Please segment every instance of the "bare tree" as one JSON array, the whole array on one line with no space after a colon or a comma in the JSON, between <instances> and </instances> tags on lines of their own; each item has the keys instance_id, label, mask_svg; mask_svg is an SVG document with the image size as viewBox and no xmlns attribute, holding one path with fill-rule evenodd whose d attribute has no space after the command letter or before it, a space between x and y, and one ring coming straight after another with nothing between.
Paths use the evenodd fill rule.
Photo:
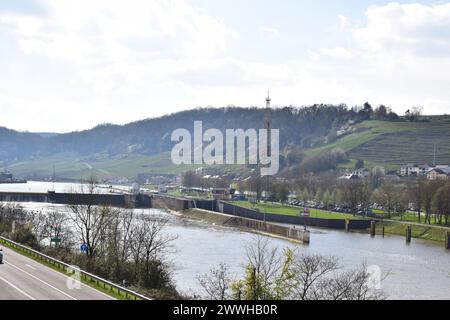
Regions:
<instances>
[{"instance_id":1,"label":"bare tree","mask_svg":"<svg viewBox=\"0 0 450 320\"><path fill-rule=\"evenodd\" d=\"M87 250L86 254L88 257L92 257L96 255L98 246L100 245L105 237L105 233L113 217L112 211L110 207L100 207L96 205L97 203L96 197L98 193L95 179L91 178L88 183L82 186L78 192L74 192L71 200L68 206L75 229L81 242L87 245Z\"/></svg>"},{"instance_id":2,"label":"bare tree","mask_svg":"<svg viewBox=\"0 0 450 320\"><path fill-rule=\"evenodd\" d=\"M206 298L212 300L229 300L231 297L231 290L230 285L232 281L230 274L230 268L225 262L221 262L216 268L212 268L209 274L205 274L198 277L198 281L200 285L203 289L206 294Z\"/></svg>"},{"instance_id":3,"label":"bare tree","mask_svg":"<svg viewBox=\"0 0 450 320\"><path fill-rule=\"evenodd\" d=\"M343 181L341 186L343 193L343 199L346 204L351 208L353 214L356 214L357 212L358 205L361 204L365 207L368 207L368 202L370 198L370 189L369 185L367 181L359 180L350 180L346 181Z\"/></svg>"},{"instance_id":4,"label":"bare tree","mask_svg":"<svg viewBox=\"0 0 450 320\"><path fill-rule=\"evenodd\" d=\"M411 184L410 185L408 189L408 194L407 192L409 198L414 205L417 212L418 218L418 223L422 222L421 221L421 213L423 205L424 200L423 198L424 188L426 187L426 183L425 179L421 178L415 182Z\"/></svg>"},{"instance_id":5,"label":"bare tree","mask_svg":"<svg viewBox=\"0 0 450 320\"><path fill-rule=\"evenodd\" d=\"M67 224L69 219L66 213L54 210L47 213L45 217L45 222L43 236L46 238L57 238L61 241L59 245L66 243L71 244L71 231Z\"/></svg>"},{"instance_id":6,"label":"bare tree","mask_svg":"<svg viewBox=\"0 0 450 320\"><path fill-rule=\"evenodd\" d=\"M271 245L269 238L257 235L253 240L253 242L247 245L246 250L247 262L247 266L252 273L253 271L254 283L254 300L261 299L266 299L268 290L272 285L277 274L280 270L282 261L277 249Z\"/></svg>"},{"instance_id":7,"label":"bare tree","mask_svg":"<svg viewBox=\"0 0 450 320\"><path fill-rule=\"evenodd\" d=\"M47 215L41 211L33 211L35 210L28 212L29 220L31 224L33 233L35 234L37 239L39 243L48 236L47 233Z\"/></svg>"},{"instance_id":8,"label":"bare tree","mask_svg":"<svg viewBox=\"0 0 450 320\"><path fill-rule=\"evenodd\" d=\"M312 299L317 296L317 286L323 277L339 268L339 265L337 259L333 257L325 257L317 255L302 255L297 257L297 258L293 264L296 285L294 291L294 298L300 300L307 300Z\"/></svg>"},{"instance_id":9,"label":"bare tree","mask_svg":"<svg viewBox=\"0 0 450 320\"><path fill-rule=\"evenodd\" d=\"M163 255L169 248L172 241L176 239L176 236L164 233L163 231L168 222L168 219L160 216L156 217L142 214L136 219L137 223L133 226L133 230L131 235L132 239L131 254L135 267L135 273L136 277L140 273L143 282L147 283L149 279L152 263L157 262L161 262L163 259Z\"/></svg>"},{"instance_id":10,"label":"bare tree","mask_svg":"<svg viewBox=\"0 0 450 320\"><path fill-rule=\"evenodd\" d=\"M385 299L384 293L380 290L372 288L370 283L372 275L368 271L366 265L362 264L358 269L345 271L338 273L334 273L332 277L321 278L317 284L312 297L315 300L380 300Z\"/></svg>"},{"instance_id":11,"label":"bare tree","mask_svg":"<svg viewBox=\"0 0 450 320\"><path fill-rule=\"evenodd\" d=\"M395 212L396 204L397 199L398 201L399 192L398 188L394 184L390 182L386 182L379 188L374 192L372 196L374 201L383 205L385 211L389 220L393 212Z\"/></svg>"},{"instance_id":12,"label":"bare tree","mask_svg":"<svg viewBox=\"0 0 450 320\"><path fill-rule=\"evenodd\" d=\"M232 294L232 299L264 300L268 299L317 300L356 300L383 299L385 294L371 284L371 274L364 265L355 270L342 271L338 261L335 257L328 257L317 255L298 254L296 250L286 248L281 256L274 249L270 247L267 240L256 239L249 254L246 269L246 274L244 278L231 284ZM217 283L209 281L210 285Z\"/></svg>"},{"instance_id":13,"label":"bare tree","mask_svg":"<svg viewBox=\"0 0 450 320\"><path fill-rule=\"evenodd\" d=\"M135 216L133 210L120 209L116 208L113 213L107 234L106 260L111 270L112 276L115 278L119 278L122 271L122 266L131 258L133 241L132 237L133 235L133 228L135 221Z\"/></svg>"}]
</instances>

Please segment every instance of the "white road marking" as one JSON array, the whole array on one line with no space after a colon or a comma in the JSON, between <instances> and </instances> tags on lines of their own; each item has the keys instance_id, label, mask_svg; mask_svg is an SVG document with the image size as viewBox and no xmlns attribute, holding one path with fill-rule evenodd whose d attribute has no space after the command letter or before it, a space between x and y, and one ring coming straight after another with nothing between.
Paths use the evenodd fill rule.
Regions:
<instances>
[{"instance_id":1,"label":"white road marking","mask_svg":"<svg viewBox=\"0 0 450 320\"><path fill-rule=\"evenodd\" d=\"M41 268L48 270L53 273L66 280L70 277L47 266L43 264L40 264L34 261L31 261L30 264L26 264L28 265L32 268L30 269L35 268L35 270L37 270ZM96 293L98 293L103 296L108 298L111 300L116 300L116 298L112 297L112 296L105 293L86 284L82 282L81 283L82 288L85 288ZM21 256L22 257L23 256L19 254L19 256Z\"/></svg>"},{"instance_id":2,"label":"white road marking","mask_svg":"<svg viewBox=\"0 0 450 320\"><path fill-rule=\"evenodd\" d=\"M33 270L36 270L36 268L28 264L26 264L27 267Z\"/></svg>"},{"instance_id":3,"label":"white road marking","mask_svg":"<svg viewBox=\"0 0 450 320\"><path fill-rule=\"evenodd\" d=\"M110 299L111 300L116 300L115 298L110 295L107 294L84 283L77 280L75 280L77 284L79 282L83 288L85 288L91 290L104 296ZM70 277L49 267L45 265L41 264L36 264L39 268L43 268L48 270L57 275L65 279L66 280Z\"/></svg>"},{"instance_id":4,"label":"white road marking","mask_svg":"<svg viewBox=\"0 0 450 320\"><path fill-rule=\"evenodd\" d=\"M7 280L0 276L0 280L1 280L16 290L20 293L25 296L31 300L36 300L36 299L19 288Z\"/></svg>"},{"instance_id":5,"label":"white road marking","mask_svg":"<svg viewBox=\"0 0 450 320\"><path fill-rule=\"evenodd\" d=\"M5 263L26 274L35 279L46 285L51 288L59 292L64 295L73 300L77 300L77 299L70 295L57 288L46 282L33 275L22 269L8 262Z\"/></svg>"}]
</instances>

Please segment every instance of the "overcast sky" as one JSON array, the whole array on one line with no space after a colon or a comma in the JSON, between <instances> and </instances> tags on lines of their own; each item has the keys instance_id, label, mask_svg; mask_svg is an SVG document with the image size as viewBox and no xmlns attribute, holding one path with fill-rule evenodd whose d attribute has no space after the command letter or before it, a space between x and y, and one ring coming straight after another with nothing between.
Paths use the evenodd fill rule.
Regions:
<instances>
[{"instance_id":1,"label":"overcast sky","mask_svg":"<svg viewBox=\"0 0 450 320\"><path fill-rule=\"evenodd\" d=\"M423 105L427 114L450 113L450 4L443 1L391 2L378 0L321 1L297 0L64 0L0 0L0 125L19 130L65 132L90 128L100 123L124 123L202 106L263 106L266 92L269 87L275 105L306 105L316 103L332 103L361 104L368 101L374 105L382 103L390 106L400 114L413 105Z\"/></svg>"}]
</instances>

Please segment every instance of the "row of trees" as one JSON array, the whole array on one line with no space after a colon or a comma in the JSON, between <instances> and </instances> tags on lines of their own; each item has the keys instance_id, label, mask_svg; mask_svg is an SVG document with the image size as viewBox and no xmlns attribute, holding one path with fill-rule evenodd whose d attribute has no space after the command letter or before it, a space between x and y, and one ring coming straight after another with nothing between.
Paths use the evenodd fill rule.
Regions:
<instances>
[{"instance_id":1,"label":"row of trees","mask_svg":"<svg viewBox=\"0 0 450 320\"><path fill-rule=\"evenodd\" d=\"M363 180L348 180L332 183L326 187L319 185L315 188L311 188L306 186L298 189L297 194L298 198L304 201L314 201L326 204L342 204L350 208L354 214L358 211L358 207L366 209L375 203L383 207L386 217L390 219L392 215L401 215L410 210L414 210L417 214L417 219L419 223L424 222L430 224L433 216L435 223L449 225L450 207L450 181L441 180L431 181L424 179L413 180L407 182L387 181L385 180L378 184L373 184L370 178Z\"/></svg>"},{"instance_id":2,"label":"row of trees","mask_svg":"<svg viewBox=\"0 0 450 320\"><path fill-rule=\"evenodd\" d=\"M343 270L339 262L335 257L301 254L293 249L285 248L283 254L273 247L267 238L257 237L253 243L247 246L247 251L245 270L245 276L241 279L233 279L228 265L223 263L213 269L207 274L199 276L198 280L203 290L204 298L216 300L377 300L384 299L385 295L381 289L382 275L368 268L364 264L353 270Z\"/></svg>"}]
</instances>

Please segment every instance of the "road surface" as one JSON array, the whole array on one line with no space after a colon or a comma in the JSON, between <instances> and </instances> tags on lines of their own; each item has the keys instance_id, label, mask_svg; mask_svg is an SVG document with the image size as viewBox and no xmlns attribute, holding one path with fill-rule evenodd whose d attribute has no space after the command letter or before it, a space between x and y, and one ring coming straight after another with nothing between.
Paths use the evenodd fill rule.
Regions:
<instances>
[{"instance_id":1,"label":"road surface","mask_svg":"<svg viewBox=\"0 0 450 320\"><path fill-rule=\"evenodd\" d=\"M3 264L0 265L0 300L112 300L113 298L88 286L75 281L64 275L29 258L15 252L2 246L4 254Z\"/></svg>"}]
</instances>

